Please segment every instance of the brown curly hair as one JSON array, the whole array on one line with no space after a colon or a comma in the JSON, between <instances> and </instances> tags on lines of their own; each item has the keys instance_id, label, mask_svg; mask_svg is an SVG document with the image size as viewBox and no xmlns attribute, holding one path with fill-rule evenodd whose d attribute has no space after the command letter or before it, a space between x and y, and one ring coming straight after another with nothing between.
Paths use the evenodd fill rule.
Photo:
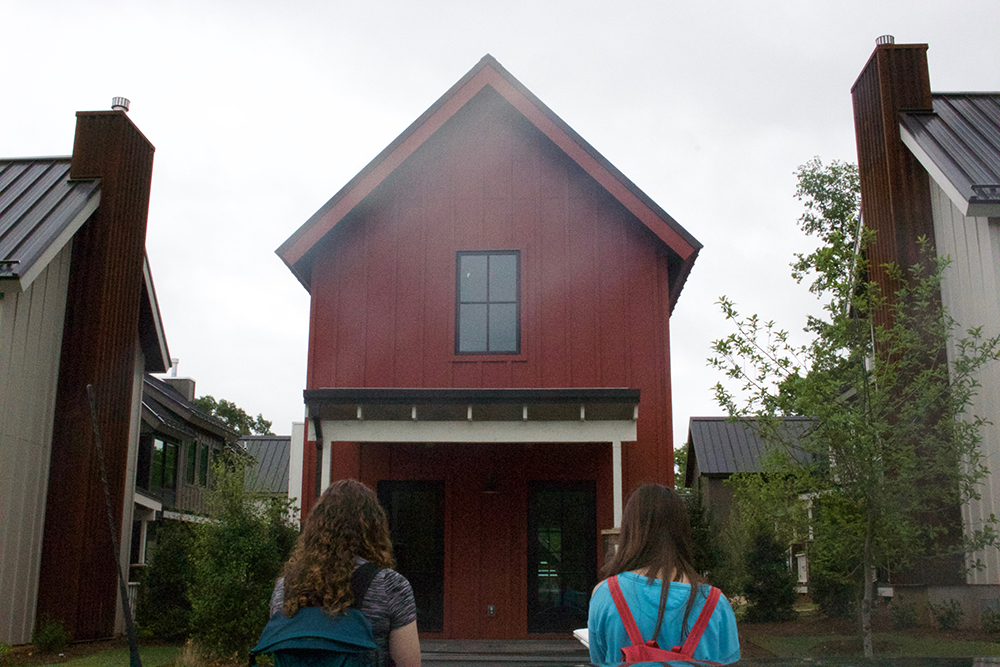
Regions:
<instances>
[{"instance_id":1,"label":"brown curly hair","mask_svg":"<svg viewBox=\"0 0 1000 667\"><path fill-rule=\"evenodd\" d=\"M293 617L301 607L321 606L325 612L333 614L344 612L354 602L350 584L357 558L361 557L383 568L395 567L386 515L374 491L354 478L335 481L318 499L305 521L294 551L284 569L284 597L283 610L287 617Z\"/></svg>"}]
</instances>

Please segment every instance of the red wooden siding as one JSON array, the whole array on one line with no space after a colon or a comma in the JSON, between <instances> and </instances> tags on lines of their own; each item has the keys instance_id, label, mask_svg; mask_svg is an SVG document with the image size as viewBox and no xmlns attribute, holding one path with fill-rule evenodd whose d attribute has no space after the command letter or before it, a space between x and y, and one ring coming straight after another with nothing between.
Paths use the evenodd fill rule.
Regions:
<instances>
[{"instance_id":1,"label":"red wooden siding","mask_svg":"<svg viewBox=\"0 0 1000 667\"><path fill-rule=\"evenodd\" d=\"M116 527L121 525L130 433L134 365L138 331L146 222L154 148L122 112L79 113L71 172L73 178L101 177L101 205L74 237L56 406L38 598L38 615L62 621L77 640L112 636L118 588L104 495L93 439L86 386L93 383Z\"/></svg>"},{"instance_id":2,"label":"red wooden siding","mask_svg":"<svg viewBox=\"0 0 1000 667\"><path fill-rule=\"evenodd\" d=\"M672 483L672 447L669 396L667 248L645 226L492 89L486 87L412 155L314 249L311 284L312 310L307 387L628 387L642 389L637 443L625 445L625 489L647 480ZM516 355L454 355L456 252L462 250L518 250L521 254L521 353ZM365 478L379 478L363 469ZM599 525L611 526L610 516Z\"/></svg>"}]
</instances>

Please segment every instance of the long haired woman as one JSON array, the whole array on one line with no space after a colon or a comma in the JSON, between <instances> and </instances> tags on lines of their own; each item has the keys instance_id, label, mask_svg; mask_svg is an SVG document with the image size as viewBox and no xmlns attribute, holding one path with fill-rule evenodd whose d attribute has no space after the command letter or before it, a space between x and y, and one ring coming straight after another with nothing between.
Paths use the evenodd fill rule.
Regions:
<instances>
[{"instance_id":1,"label":"long haired woman","mask_svg":"<svg viewBox=\"0 0 1000 667\"><path fill-rule=\"evenodd\" d=\"M399 667L419 667L421 661L416 619L416 609L411 586L404 576L395 571L387 519L373 490L352 478L335 482L321 495L305 521L295 549L284 570L284 576L277 581L270 605L272 615L280 610L292 618L301 607L318 606L331 615L344 611L355 602L351 587L351 578L355 569L369 561L382 568L372 580L359 610L372 623L379 667L394 663Z\"/></svg>"},{"instance_id":2,"label":"long haired woman","mask_svg":"<svg viewBox=\"0 0 1000 667\"><path fill-rule=\"evenodd\" d=\"M707 599L710 588L693 568L691 529L685 502L672 490L657 483L639 486L631 495L624 509L618 550L604 567L603 574L608 578L616 576L625 601L644 640L655 640L660 647L668 650L683 644ZM591 661L597 664L617 664L622 662L622 648L632 645L614 601L606 578L594 590L590 604L588 624ZM735 616L728 600L721 595L694 653L694 659L728 664L739 660L740 652Z\"/></svg>"}]
</instances>

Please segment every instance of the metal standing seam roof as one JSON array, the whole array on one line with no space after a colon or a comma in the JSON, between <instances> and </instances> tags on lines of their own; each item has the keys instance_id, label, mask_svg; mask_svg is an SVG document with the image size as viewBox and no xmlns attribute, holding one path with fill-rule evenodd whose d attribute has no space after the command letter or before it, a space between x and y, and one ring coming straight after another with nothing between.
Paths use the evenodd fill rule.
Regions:
<instances>
[{"instance_id":1,"label":"metal standing seam roof","mask_svg":"<svg viewBox=\"0 0 1000 667\"><path fill-rule=\"evenodd\" d=\"M0 159L0 279L16 279L25 290L37 275L68 241L98 206L100 199L100 179L69 180L70 157Z\"/></svg>"},{"instance_id":2,"label":"metal standing seam roof","mask_svg":"<svg viewBox=\"0 0 1000 667\"><path fill-rule=\"evenodd\" d=\"M1000 93L944 93L933 95L933 112L909 111L900 114L900 133L904 143L966 216L1000 216Z\"/></svg>"},{"instance_id":3,"label":"metal standing seam roof","mask_svg":"<svg viewBox=\"0 0 1000 667\"><path fill-rule=\"evenodd\" d=\"M759 435L754 425L755 419L731 421L726 417L691 417L689 423L688 447L693 447L699 471L704 475L727 475L737 473L762 472L760 460L769 446ZM809 455L793 446L816 421L808 417L787 417L779 428L779 433L793 445L791 452L798 461L806 461ZM689 470L691 465L689 456Z\"/></svg>"},{"instance_id":4,"label":"metal standing seam roof","mask_svg":"<svg viewBox=\"0 0 1000 667\"><path fill-rule=\"evenodd\" d=\"M245 436L238 441L240 445L257 460L257 465L246 472L246 487L250 492L270 495L275 494L287 495L288 491L289 461L291 436L284 436L266 435L262 436Z\"/></svg>"}]
</instances>

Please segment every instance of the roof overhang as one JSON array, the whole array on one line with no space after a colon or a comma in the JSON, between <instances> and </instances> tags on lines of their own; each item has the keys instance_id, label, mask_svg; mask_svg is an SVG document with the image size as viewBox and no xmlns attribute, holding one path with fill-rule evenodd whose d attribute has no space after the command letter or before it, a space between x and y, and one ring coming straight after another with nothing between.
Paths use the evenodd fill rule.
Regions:
<instances>
[{"instance_id":1,"label":"roof overhang","mask_svg":"<svg viewBox=\"0 0 1000 667\"><path fill-rule=\"evenodd\" d=\"M171 366L170 355L165 336L163 325L147 255L143 256L143 295L140 312L140 342L145 359L147 372L156 373L165 373Z\"/></svg>"},{"instance_id":2,"label":"roof overhang","mask_svg":"<svg viewBox=\"0 0 1000 667\"><path fill-rule=\"evenodd\" d=\"M905 111L900 114L899 131L902 142L965 217L1000 217L1000 134L997 130L996 119L1000 111L1000 93L936 93L933 97L933 111Z\"/></svg>"},{"instance_id":3,"label":"roof overhang","mask_svg":"<svg viewBox=\"0 0 1000 667\"><path fill-rule=\"evenodd\" d=\"M306 289L310 289L311 279L307 253L355 209L366 197L475 96L489 86L506 100L660 239L677 258L670 277L671 307L675 303L701 247L700 243L493 58L487 55L388 146L275 251Z\"/></svg>"},{"instance_id":4,"label":"roof overhang","mask_svg":"<svg viewBox=\"0 0 1000 667\"><path fill-rule=\"evenodd\" d=\"M309 440L356 442L430 443L449 442L626 442L635 440L640 390L613 388L537 389L403 389L339 388L310 390L304 392L310 426Z\"/></svg>"}]
</instances>

